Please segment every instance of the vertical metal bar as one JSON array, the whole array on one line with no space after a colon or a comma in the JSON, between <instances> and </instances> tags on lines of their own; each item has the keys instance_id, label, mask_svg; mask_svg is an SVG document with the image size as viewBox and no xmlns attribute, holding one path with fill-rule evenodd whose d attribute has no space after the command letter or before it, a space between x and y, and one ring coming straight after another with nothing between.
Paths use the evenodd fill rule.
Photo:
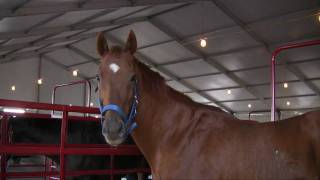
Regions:
<instances>
[{"instance_id":1,"label":"vertical metal bar","mask_svg":"<svg viewBox=\"0 0 320 180\"><path fill-rule=\"evenodd\" d=\"M10 118L6 115L3 115L3 117L1 123L1 145L6 145L8 142L8 118ZM5 180L6 178L6 169L7 165L6 158L7 154L3 153L2 155L1 153L1 180Z\"/></svg>"},{"instance_id":2,"label":"vertical metal bar","mask_svg":"<svg viewBox=\"0 0 320 180\"><path fill-rule=\"evenodd\" d=\"M250 121L251 119L251 113L253 112L249 112L248 117Z\"/></svg>"},{"instance_id":3,"label":"vertical metal bar","mask_svg":"<svg viewBox=\"0 0 320 180\"><path fill-rule=\"evenodd\" d=\"M110 158L110 166L111 170L110 173L111 171L110 176L110 180L114 180L114 155L111 155Z\"/></svg>"},{"instance_id":4,"label":"vertical metal bar","mask_svg":"<svg viewBox=\"0 0 320 180\"><path fill-rule=\"evenodd\" d=\"M275 71L275 58L277 53L275 53L272 55L271 66L271 85L272 83L271 88L272 99L271 106L271 121L275 121L275 107L276 109L275 98L276 94L275 87L275 80L276 76Z\"/></svg>"},{"instance_id":5,"label":"vertical metal bar","mask_svg":"<svg viewBox=\"0 0 320 180\"><path fill-rule=\"evenodd\" d=\"M44 165L44 173L45 171L44 176L44 180L46 180L47 169L48 163L47 156L45 156Z\"/></svg>"},{"instance_id":6,"label":"vertical metal bar","mask_svg":"<svg viewBox=\"0 0 320 180\"><path fill-rule=\"evenodd\" d=\"M60 180L65 180L65 155L64 153L65 145L67 142L67 138L68 120L68 113L65 108L63 112L63 116L61 124L61 129L60 146Z\"/></svg>"},{"instance_id":7,"label":"vertical metal bar","mask_svg":"<svg viewBox=\"0 0 320 180\"><path fill-rule=\"evenodd\" d=\"M49 164L48 168L48 172L51 172L52 170L53 162L50 158L48 161L48 166ZM48 179L50 180L51 178L51 176L49 176Z\"/></svg>"}]
</instances>

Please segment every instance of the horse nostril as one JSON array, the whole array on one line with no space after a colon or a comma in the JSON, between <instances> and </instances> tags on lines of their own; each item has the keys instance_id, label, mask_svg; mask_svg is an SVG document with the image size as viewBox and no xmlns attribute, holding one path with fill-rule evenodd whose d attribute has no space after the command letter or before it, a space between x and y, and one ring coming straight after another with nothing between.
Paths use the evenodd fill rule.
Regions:
<instances>
[{"instance_id":1,"label":"horse nostril","mask_svg":"<svg viewBox=\"0 0 320 180\"><path fill-rule=\"evenodd\" d=\"M108 129L104 126L102 128L102 134L106 134L105 135L108 133Z\"/></svg>"},{"instance_id":2,"label":"horse nostril","mask_svg":"<svg viewBox=\"0 0 320 180\"><path fill-rule=\"evenodd\" d=\"M114 132L118 133L121 132L121 131L123 127L122 123L118 123L118 125L114 127Z\"/></svg>"}]
</instances>

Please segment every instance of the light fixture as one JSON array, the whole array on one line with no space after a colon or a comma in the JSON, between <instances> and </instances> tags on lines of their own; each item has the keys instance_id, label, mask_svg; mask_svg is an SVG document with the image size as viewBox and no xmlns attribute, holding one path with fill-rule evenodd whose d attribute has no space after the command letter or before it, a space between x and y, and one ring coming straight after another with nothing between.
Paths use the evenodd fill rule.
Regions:
<instances>
[{"instance_id":1,"label":"light fixture","mask_svg":"<svg viewBox=\"0 0 320 180\"><path fill-rule=\"evenodd\" d=\"M16 88L14 84L12 87L11 85L11 90L14 91L16 90Z\"/></svg>"},{"instance_id":2,"label":"light fixture","mask_svg":"<svg viewBox=\"0 0 320 180\"><path fill-rule=\"evenodd\" d=\"M228 95L232 95L230 94L232 93L230 89L228 89L227 92Z\"/></svg>"},{"instance_id":3,"label":"light fixture","mask_svg":"<svg viewBox=\"0 0 320 180\"><path fill-rule=\"evenodd\" d=\"M25 110L21 109L9 108L4 108L3 112L4 110L4 112L13 113L21 113L19 114L25 113Z\"/></svg>"},{"instance_id":4,"label":"light fixture","mask_svg":"<svg viewBox=\"0 0 320 180\"><path fill-rule=\"evenodd\" d=\"M69 106L72 106L72 104L69 104Z\"/></svg>"},{"instance_id":5,"label":"light fixture","mask_svg":"<svg viewBox=\"0 0 320 180\"><path fill-rule=\"evenodd\" d=\"M95 118L99 118L99 116L97 115L95 115Z\"/></svg>"},{"instance_id":6,"label":"light fixture","mask_svg":"<svg viewBox=\"0 0 320 180\"><path fill-rule=\"evenodd\" d=\"M288 88L288 83L284 83L283 86L284 88Z\"/></svg>"},{"instance_id":7,"label":"light fixture","mask_svg":"<svg viewBox=\"0 0 320 180\"><path fill-rule=\"evenodd\" d=\"M205 46L206 48L207 43L205 39L203 38L201 39L200 40L200 46L204 48Z\"/></svg>"},{"instance_id":8,"label":"light fixture","mask_svg":"<svg viewBox=\"0 0 320 180\"><path fill-rule=\"evenodd\" d=\"M40 85L43 83L42 77L41 79L40 77L37 81L37 84Z\"/></svg>"},{"instance_id":9,"label":"light fixture","mask_svg":"<svg viewBox=\"0 0 320 180\"><path fill-rule=\"evenodd\" d=\"M95 104L92 102L91 101L90 106L93 106Z\"/></svg>"},{"instance_id":10,"label":"light fixture","mask_svg":"<svg viewBox=\"0 0 320 180\"><path fill-rule=\"evenodd\" d=\"M78 71L80 70L73 70L72 74L73 74L74 77L78 76Z\"/></svg>"},{"instance_id":11,"label":"light fixture","mask_svg":"<svg viewBox=\"0 0 320 180\"><path fill-rule=\"evenodd\" d=\"M290 106L291 105L290 101L287 101L286 104L288 106Z\"/></svg>"},{"instance_id":12,"label":"light fixture","mask_svg":"<svg viewBox=\"0 0 320 180\"><path fill-rule=\"evenodd\" d=\"M320 15L318 15L318 20L320 23Z\"/></svg>"},{"instance_id":13,"label":"light fixture","mask_svg":"<svg viewBox=\"0 0 320 180\"><path fill-rule=\"evenodd\" d=\"M248 108L251 108L253 106L250 104L248 104Z\"/></svg>"}]
</instances>

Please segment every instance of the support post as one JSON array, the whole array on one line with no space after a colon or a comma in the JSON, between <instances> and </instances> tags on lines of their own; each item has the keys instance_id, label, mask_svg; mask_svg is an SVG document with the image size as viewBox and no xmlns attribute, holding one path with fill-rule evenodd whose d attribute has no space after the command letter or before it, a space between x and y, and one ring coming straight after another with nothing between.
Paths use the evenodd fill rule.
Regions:
<instances>
[{"instance_id":1,"label":"support post","mask_svg":"<svg viewBox=\"0 0 320 180\"><path fill-rule=\"evenodd\" d=\"M1 145L4 146L7 144L8 144L8 119L9 117L7 115L3 115L1 122ZM6 153L2 153L1 156L1 180L6 180L6 173L7 163L6 161L7 155Z\"/></svg>"},{"instance_id":2,"label":"support post","mask_svg":"<svg viewBox=\"0 0 320 180\"><path fill-rule=\"evenodd\" d=\"M67 140L68 120L68 113L65 108L63 111L63 116L61 124L61 128L60 151L60 180L65 180L65 152L64 154L65 147L66 142L67 144Z\"/></svg>"}]
</instances>

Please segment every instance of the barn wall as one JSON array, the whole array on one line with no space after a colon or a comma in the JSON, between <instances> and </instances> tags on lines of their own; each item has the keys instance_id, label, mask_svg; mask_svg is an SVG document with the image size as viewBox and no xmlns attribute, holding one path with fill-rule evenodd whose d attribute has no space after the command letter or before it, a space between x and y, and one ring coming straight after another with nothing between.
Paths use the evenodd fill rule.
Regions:
<instances>
[{"instance_id":1,"label":"barn wall","mask_svg":"<svg viewBox=\"0 0 320 180\"><path fill-rule=\"evenodd\" d=\"M1 64L0 67L1 76L0 77L0 98L6 99L19 100L32 101L36 101L37 97L36 92L37 86L36 82L37 78L38 64L39 63L38 58L31 58L27 59L24 59L20 61L15 61L11 63ZM15 91L11 91L11 86L13 85L17 86Z\"/></svg>"},{"instance_id":2,"label":"barn wall","mask_svg":"<svg viewBox=\"0 0 320 180\"><path fill-rule=\"evenodd\" d=\"M41 71L39 72L39 66L40 60L38 56L33 58L25 59L8 63L2 64L0 66L0 70L1 74L0 79L1 86L0 87L0 98L5 99L18 100L48 103L51 103L51 98L53 87L58 84L61 84L75 81L82 80L81 78L72 76L72 72L62 68L55 64L43 58L41 65ZM65 87L57 90L56 95L56 104L69 104L82 106L85 105L84 92L84 85L76 85L72 87ZM95 80L92 80L92 90L91 101L96 105L97 94L94 91L97 84ZM43 79L43 84L39 86L37 83L37 79L39 78L39 73L41 78ZM16 85L16 91L11 91L11 86Z\"/></svg>"},{"instance_id":3,"label":"barn wall","mask_svg":"<svg viewBox=\"0 0 320 180\"><path fill-rule=\"evenodd\" d=\"M71 72L63 69L52 63L46 60L43 60L42 64L42 68L41 77L43 78L44 82L40 89L40 102L51 103L51 97L52 91L55 85L75 81L81 80L81 79L77 77L73 77ZM68 87L64 87L57 90L56 95L56 103L59 104L68 104L84 106L84 89L83 85L74 85L76 86Z\"/></svg>"}]
</instances>

